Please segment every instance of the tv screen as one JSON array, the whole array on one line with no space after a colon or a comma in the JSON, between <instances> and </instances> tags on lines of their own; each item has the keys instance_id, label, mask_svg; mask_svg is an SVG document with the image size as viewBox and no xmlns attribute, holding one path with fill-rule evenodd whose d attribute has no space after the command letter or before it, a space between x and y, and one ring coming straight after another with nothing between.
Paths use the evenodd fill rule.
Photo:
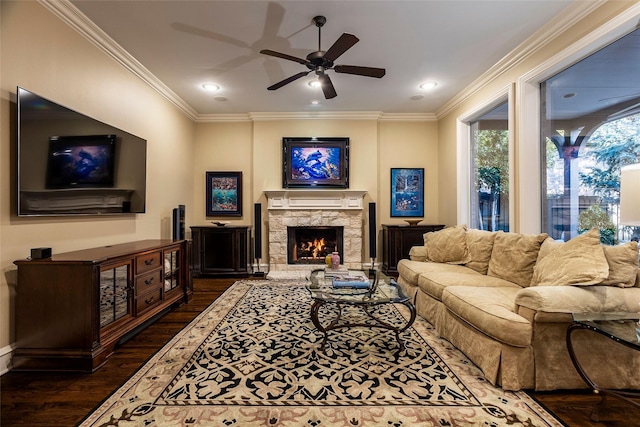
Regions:
<instances>
[{"instance_id":1,"label":"tv screen","mask_svg":"<svg viewBox=\"0 0 640 427\"><path fill-rule=\"evenodd\" d=\"M91 187L95 188L108 187L114 187L114 160L116 139L114 135L100 135L98 136L87 136L51 137L49 143L46 184L46 188L82 188Z\"/></svg>"},{"instance_id":2,"label":"tv screen","mask_svg":"<svg viewBox=\"0 0 640 427\"><path fill-rule=\"evenodd\" d=\"M144 213L146 204L146 140L51 101L28 90L17 87L17 193L17 216L60 216Z\"/></svg>"}]
</instances>

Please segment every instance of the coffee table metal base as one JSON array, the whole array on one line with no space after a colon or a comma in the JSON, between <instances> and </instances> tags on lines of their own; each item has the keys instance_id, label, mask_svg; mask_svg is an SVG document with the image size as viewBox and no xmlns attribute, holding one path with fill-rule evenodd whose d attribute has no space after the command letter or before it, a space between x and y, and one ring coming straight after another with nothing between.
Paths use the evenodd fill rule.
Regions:
<instances>
[{"instance_id":1,"label":"coffee table metal base","mask_svg":"<svg viewBox=\"0 0 640 427\"><path fill-rule=\"evenodd\" d=\"M600 420L599 413L600 407L604 405L607 394L616 397L625 401L636 407L640 407L640 403L638 400L640 397L640 392L609 389L599 387L588 375L580 363L575 351L571 337L573 332L577 330L587 330L595 332L605 336L610 339L628 347L638 350L638 345L632 344L624 340L619 339L611 334L596 327L581 322L577 322L571 324L568 328L566 334L566 344L570 358L577 372L593 392L601 397L600 402L592 410L590 417L592 421L599 422Z\"/></svg>"},{"instance_id":2,"label":"coffee table metal base","mask_svg":"<svg viewBox=\"0 0 640 427\"><path fill-rule=\"evenodd\" d=\"M410 313L410 317L406 324L400 327L392 325L382 320L371 312L372 305L360 304L344 304L357 307L363 311L372 321L372 323L343 321L342 312L343 314L343 304L329 301L315 300L311 309L311 319L315 327L322 332L324 336L320 348L324 353L329 331L345 328L365 327L374 328L378 328L393 331L399 346L398 352L404 351L405 347L404 343L399 335L409 328L413 323L416 317L416 311L415 306L411 301L397 302L393 304L401 304L407 307ZM319 320L319 315L320 309L326 304L333 304L337 306L339 314L324 327Z\"/></svg>"}]
</instances>

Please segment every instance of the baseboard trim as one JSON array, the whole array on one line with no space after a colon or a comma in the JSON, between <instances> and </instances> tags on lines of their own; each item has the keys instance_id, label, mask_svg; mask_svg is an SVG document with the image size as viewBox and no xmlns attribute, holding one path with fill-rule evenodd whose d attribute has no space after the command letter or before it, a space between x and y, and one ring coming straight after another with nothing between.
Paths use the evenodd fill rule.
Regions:
<instances>
[{"instance_id":1,"label":"baseboard trim","mask_svg":"<svg viewBox=\"0 0 640 427\"><path fill-rule=\"evenodd\" d=\"M0 349L0 376L1 376L10 371L12 356L13 358L13 353L15 349L15 345L11 344Z\"/></svg>"},{"instance_id":2,"label":"baseboard trim","mask_svg":"<svg viewBox=\"0 0 640 427\"><path fill-rule=\"evenodd\" d=\"M253 275L256 275L256 273L262 273L257 275L266 275L269 271L269 267L268 263L261 263L259 264L255 262L251 264L251 270Z\"/></svg>"}]
</instances>

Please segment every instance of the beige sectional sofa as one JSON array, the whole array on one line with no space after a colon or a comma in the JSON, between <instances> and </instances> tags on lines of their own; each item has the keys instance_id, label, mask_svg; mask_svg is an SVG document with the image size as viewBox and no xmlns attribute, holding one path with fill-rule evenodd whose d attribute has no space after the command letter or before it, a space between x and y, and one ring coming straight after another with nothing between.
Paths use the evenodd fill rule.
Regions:
<instances>
[{"instance_id":1,"label":"beige sectional sofa","mask_svg":"<svg viewBox=\"0 0 640 427\"><path fill-rule=\"evenodd\" d=\"M587 388L571 362L566 345L566 332L574 312L640 312L640 280L638 274L638 245L634 242L617 246L600 245L598 230L591 230L565 243L556 241L543 234L537 235L474 230L458 226L424 234L425 245L412 247L409 258L398 262L399 282L407 294L414 298L418 314L431 323L439 334L467 355L483 372L487 380L508 390L530 389L543 390ZM573 333L573 343L582 364L601 387L624 389L640 389L640 353L593 332L580 330Z\"/></svg>"}]
</instances>

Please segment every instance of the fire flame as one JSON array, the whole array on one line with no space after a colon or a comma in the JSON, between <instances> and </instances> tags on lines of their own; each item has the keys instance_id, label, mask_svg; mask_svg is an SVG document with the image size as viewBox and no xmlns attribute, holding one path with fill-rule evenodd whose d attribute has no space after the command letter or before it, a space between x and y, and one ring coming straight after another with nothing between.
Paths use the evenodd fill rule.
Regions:
<instances>
[{"instance_id":1,"label":"fire flame","mask_svg":"<svg viewBox=\"0 0 640 427\"><path fill-rule=\"evenodd\" d=\"M311 252L313 258L317 258L321 257L324 252L326 245L324 237L319 239L314 239L313 241L303 242L300 243L300 249L303 251L307 251Z\"/></svg>"}]
</instances>

